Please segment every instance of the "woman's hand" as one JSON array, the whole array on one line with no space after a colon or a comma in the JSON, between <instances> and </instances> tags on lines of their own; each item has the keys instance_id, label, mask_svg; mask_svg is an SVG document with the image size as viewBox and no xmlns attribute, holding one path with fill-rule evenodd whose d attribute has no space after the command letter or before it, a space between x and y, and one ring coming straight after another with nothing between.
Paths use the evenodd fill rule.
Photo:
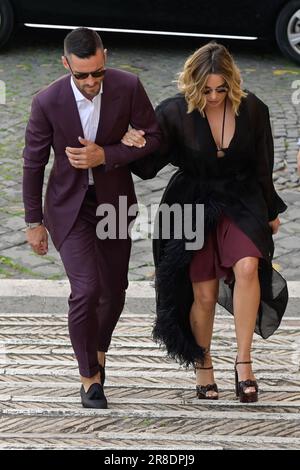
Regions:
<instances>
[{"instance_id":1,"label":"woman's hand","mask_svg":"<svg viewBox=\"0 0 300 470\"><path fill-rule=\"evenodd\" d=\"M273 235L277 233L279 229L280 224L280 220L278 216L277 218L272 221L269 222L269 226L271 227Z\"/></svg>"},{"instance_id":2,"label":"woman's hand","mask_svg":"<svg viewBox=\"0 0 300 470\"><path fill-rule=\"evenodd\" d=\"M146 139L143 137L146 133L142 130L130 129L130 130L126 132L126 133L121 140L121 142L125 145L132 147L143 148L146 144Z\"/></svg>"}]
</instances>

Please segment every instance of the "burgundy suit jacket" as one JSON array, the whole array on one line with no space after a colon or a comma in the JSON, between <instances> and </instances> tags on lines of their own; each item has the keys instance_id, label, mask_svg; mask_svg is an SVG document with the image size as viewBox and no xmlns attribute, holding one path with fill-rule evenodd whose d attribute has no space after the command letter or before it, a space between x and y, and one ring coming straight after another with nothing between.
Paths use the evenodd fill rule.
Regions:
<instances>
[{"instance_id":1,"label":"burgundy suit jacket","mask_svg":"<svg viewBox=\"0 0 300 470\"><path fill-rule=\"evenodd\" d=\"M33 97L31 115L26 130L25 139L23 175L23 196L26 222L43 222L51 235L54 245L58 250L71 229L77 217L88 187L88 170L79 170L71 166L65 152L65 147L80 147L78 136L83 136L83 132L77 106L70 82L70 74L59 79ZM119 195L127 196L129 205L137 202L131 173L128 164L133 161L155 151L160 146L161 136L153 108L138 77L130 73L114 69L108 69L104 79L99 126L95 142L104 148L106 163L93 169L98 204L109 203L118 208ZM146 147L139 149L125 146L120 141L129 126L146 131ZM45 166L48 164L51 147L54 151L54 161L48 181L43 211L42 200L42 192Z\"/></svg>"}]
</instances>

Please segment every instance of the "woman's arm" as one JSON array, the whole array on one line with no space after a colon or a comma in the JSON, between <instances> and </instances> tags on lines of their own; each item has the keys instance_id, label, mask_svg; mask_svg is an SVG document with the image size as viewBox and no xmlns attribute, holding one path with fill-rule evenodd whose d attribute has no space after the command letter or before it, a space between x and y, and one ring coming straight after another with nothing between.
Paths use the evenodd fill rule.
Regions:
<instances>
[{"instance_id":1,"label":"woman's arm","mask_svg":"<svg viewBox=\"0 0 300 470\"><path fill-rule=\"evenodd\" d=\"M151 179L164 167L170 163L175 166L179 166L178 159L178 126L176 126L177 106L173 99L171 98L162 102L155 110L157 118L162 134L162 141L159 149L155 152L130 164L130 168L133 173L143 179ZM143 138L141 134L139 139L137 131L129 136L124 136L123 143L130 145L139 146L143 144ZM147 141L147 136L144 137Z\"/></svg>"},{"instance_id":2,"label":"woman's arm","mask_svg":"<svg viewBox=\"0 0 300 470\"><path fill-rule=\"evenodd\" d=\"M258 180L267 204L269 221L275 221L279 213L283 212L287 209L286 205L277 193L274 187L273 178L274 156L274 146L269 113L268 107L261 102L257 112L257 116L253 116L257 125L256 140L255 144L256 150L256 168Z\"/></svg>"}]
</instances>

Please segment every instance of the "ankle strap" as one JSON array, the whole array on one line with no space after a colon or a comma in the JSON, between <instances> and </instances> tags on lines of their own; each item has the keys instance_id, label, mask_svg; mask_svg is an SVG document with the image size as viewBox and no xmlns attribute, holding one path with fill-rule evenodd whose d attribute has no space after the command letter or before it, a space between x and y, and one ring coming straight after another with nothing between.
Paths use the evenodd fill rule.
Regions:
<instances>
[{"instance_id":1,"label":"ankle strap","mask_svg":"<svg viewBox=\"0 0 300 470\"><path fill-rule=\"evenodd\" d=\"M213 366L207 367L200 367L196 365L194 367L195 369L204 370L209 370L213 369Z\"/></svg>"},{"instance_id":2,"label":"ankle strap","mask_svg":"<svg viewBox=\"0 0 300 470\"><path fill-rule=\"evenodd\" d=\"M235 363L236 365L243 364L252 364L252 360L250 361L236 361Z\"/></svg>"}]
</instances>

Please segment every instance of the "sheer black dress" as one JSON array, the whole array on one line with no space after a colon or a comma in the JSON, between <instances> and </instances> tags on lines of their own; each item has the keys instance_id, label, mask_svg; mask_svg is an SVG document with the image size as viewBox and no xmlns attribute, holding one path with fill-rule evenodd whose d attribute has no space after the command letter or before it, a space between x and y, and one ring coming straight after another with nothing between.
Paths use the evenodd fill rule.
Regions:
<instances>
[{"instance_id":1,"label":"sheer black dress","mask_svg":"<svg viewBox=\"0 0 300 470\"><path fill-rule=\"evenodd\" d=\"M274 158L273 140L268 109L266 105L252 93L248 92L247 98L243 98L236 121L235 132L224 157L217 157L217 148L208 121L197 110L187 115L187 106L184 96L179 94L162 102L156 109L158 119L163 135L163 143L159 151L131 164L132 172L144 179L153 178L168 162L178 167L178 171L172 176L164 193L161 203L171 205L175 203L192 205L195 214L196 204L204 204L205 224L205 238L214 229L222 216L230 218L237 227L248 236L262 254L259 260L259 277L261 289L261 300L258 312L255 332L265 338L269 337L278 327L287 305L288 295L286 281L272 266L274 247L272 232L268 222L274 220L279 214L288 208L275 191L272 178ZM168 355L183 364L189 365L196 359L203 359L203 348L195 342L190 325L189 314L193 301L192 285L189 276L189 266L195 252L186 250L186 239L179 240L172 236L168 241L162 237L153 240L153 250L156 269L156 292L157 314L153 332L154 339L163 344L166 348ZM223 278L220 282L218 303L233 314L233 300L234 280L227 284ZM156 218L156 231L160 234L161 217Z\"/></svg>"}]
</instances>

